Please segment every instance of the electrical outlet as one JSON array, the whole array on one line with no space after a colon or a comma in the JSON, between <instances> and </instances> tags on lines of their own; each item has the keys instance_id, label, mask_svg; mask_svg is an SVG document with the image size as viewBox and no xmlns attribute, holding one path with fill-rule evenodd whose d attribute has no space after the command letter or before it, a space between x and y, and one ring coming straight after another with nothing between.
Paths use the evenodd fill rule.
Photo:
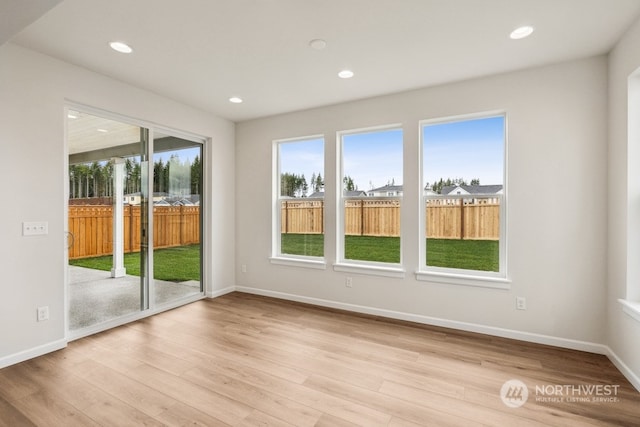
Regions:
<instances>
[{"instance_id":1,"label":"electrical outlet","mask_svg":"<svg viewBox=\"0 0 640 427\"><path fill-rule=\"evenodd\" d=\"M242 264L241 267L241 272L243 273L247 273L247 266L246 264Z\"/></svg>"},{"instance_id":2,"label":"electrical outlet","mask_svg":"<svg viewBox=\"0 0 640 427\"><path fill-rule=\"evenodd\" d=\"M346 277L345 282L345 286L348 288L352 288L353 284L352 278L350 277Z\"/></svg>"},{"instance_id":3,"label":"electrical outlet","mask_svg":"<svg viewBox=\"0 0 640 427\"><path fill-rule=\"evenodd\" d=\"M521 310L526 310L526 298L524 297L516 297L516 309Z\"/></svg>"},{"instance_id":4,"label":"electrical outlet","mask_svg":"<svg viewBox=\"0 0 640 427\"><path fill-rule=\"evenodd\" d=\"M39 322L49 320L49 307L47 306L37 307L37 321Z\"/></svg>"}]
</instances>

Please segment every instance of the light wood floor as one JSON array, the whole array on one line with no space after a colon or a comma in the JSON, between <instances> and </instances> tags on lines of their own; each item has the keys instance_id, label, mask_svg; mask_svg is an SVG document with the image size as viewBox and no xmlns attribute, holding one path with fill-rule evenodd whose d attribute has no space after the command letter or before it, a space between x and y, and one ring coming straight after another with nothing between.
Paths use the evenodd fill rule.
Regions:
<instances>
[{"instance_id":1,"label":"light wood floor","mask_svg":"<svg viewBox=\"0 0 640 427\"><path fill-rule=\"evenodd\" d=\"M439 426L640 425L640 395L604 356L434 327L353 314L235 292L213 300L205 300L71 343L66 349L0 370L0 426L148 425L255 426ZM581 384L619 385L616 402L536 402L536 386ZM503 404L499 392L505 380L521 379L529 388L529 399L521 408L510 408Z\"/></svg>"}]
</instances>

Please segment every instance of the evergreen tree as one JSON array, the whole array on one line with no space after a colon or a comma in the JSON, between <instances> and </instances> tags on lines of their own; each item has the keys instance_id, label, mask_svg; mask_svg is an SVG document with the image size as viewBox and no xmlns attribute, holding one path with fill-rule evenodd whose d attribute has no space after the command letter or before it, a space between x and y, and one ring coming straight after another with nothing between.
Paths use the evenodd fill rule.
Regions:
<instances>
[{"instance_id":1,"label":"evergreen tree","mask_svg":"<svg viewBox=\"0 0 640 427\"><path fill-rule=\"evenodd\" d=\"M343 180L344 188L345 191L353 191L357 189L357 187L351 177L347 175L348 176L344 176Z\"/></svg>"},{"instance_id":2,"label":"evergreen tree","mask_svg":"<svg viewBox=\"0 0 640 427\"><path fill-rule=\"evenodd\" d=\"M292 173L281 173L281 196L298 197L305 197L308 190L308 185L304 176L305 175L299 175Z\"/></svg>"},{"instance_id":3,"label":"evergreen tree","mask_svg":"<svg viewBox=\"0 0 640 427\"><path fill-rule=\"evenodd\" d=\"M191 166L191 194L200 194L201 183L202 169L200 160L200 156L196 156Z\"/></svg>"},{"instance_id":4,"label":"evergreen tree","mask_svg":"<svg viewBox=\"0 0 640 427\"><path fill-rule=\"evenodd\" d=\"M320 172L319 172L313 185L314 185L314 191L322 191L324 190L324 186L325 184Z\"/></svg>"}]
</instances>

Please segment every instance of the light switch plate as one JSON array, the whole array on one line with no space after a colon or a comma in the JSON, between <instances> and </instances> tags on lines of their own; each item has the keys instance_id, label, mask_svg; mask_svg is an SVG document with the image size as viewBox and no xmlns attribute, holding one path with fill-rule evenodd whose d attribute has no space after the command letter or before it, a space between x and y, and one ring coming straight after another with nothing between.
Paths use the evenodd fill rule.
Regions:
<instances>
[{"instance_id":1,"label":"light switch plate","mask_svg":"<svg viewBox=\"0 0 640 427\"><path fill-rule=\"evenodd\" d=\"M48 222L44 221L38 222L23 222L22 227L22 236L27 236L48 235Z\"/></svg>"}]
</instances>

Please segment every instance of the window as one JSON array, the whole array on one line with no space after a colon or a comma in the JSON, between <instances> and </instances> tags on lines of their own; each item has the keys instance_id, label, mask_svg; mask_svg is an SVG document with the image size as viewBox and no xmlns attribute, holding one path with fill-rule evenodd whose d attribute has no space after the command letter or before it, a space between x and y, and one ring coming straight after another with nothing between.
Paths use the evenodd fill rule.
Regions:
<instances>
[{"instance_id":1,"label":"window","mask_svg":"<svg viewBox=\"0 0 640 427\"><path fill-rule=\"evenodd\" d=\"M640 322L640 264L637 260L640 256L640 242L637 237L640 233L640 185L640 138L640 69L636 69L629 77L627 97L628 101L628 119L627 152L628 162L626 187L627 191L627 211L626 234L631 237L628 240L626 258L626 291L623 299L619 299L625 313L634 319Z\"/></svg>"},{"instance_id":2,"label":"window","mask_svg":"<svg viewBox=\"0 0 640 427\"><path fill-rule=\"evenodd\" d=\"M274 217L275 226L273 248L274 257L318 259L324 257L324 141L322 137L307 137L309 138L276 141L274 147L274 158L276 167L275 184L276 199Z\"/></svg>"},{"instance_id":3,"label":"window","mask_svg":"<svg viewBox=\"0 0 640 427\"><path fill-rule=\"evenodd\" d=\"M403 131L395 126L375 129L339 133L340 188L338 192L340 198L338 228L338 263L380 265L401 264L400 230L400 212L402 196L403 160Z\"/></svg>"},{"instance_id":4,"label":"window","mask_svg":"<svg viewBox=\"0 0 640 427\"><path fill-rule=\"evenodd\" d=\"M425 261L420 270L424 272L506 278L505 233L505 115L501 115L480 116L421 122L422 154L422 186L423 190L421 224L421 258Z\"/></svg>"}]
</instances>

